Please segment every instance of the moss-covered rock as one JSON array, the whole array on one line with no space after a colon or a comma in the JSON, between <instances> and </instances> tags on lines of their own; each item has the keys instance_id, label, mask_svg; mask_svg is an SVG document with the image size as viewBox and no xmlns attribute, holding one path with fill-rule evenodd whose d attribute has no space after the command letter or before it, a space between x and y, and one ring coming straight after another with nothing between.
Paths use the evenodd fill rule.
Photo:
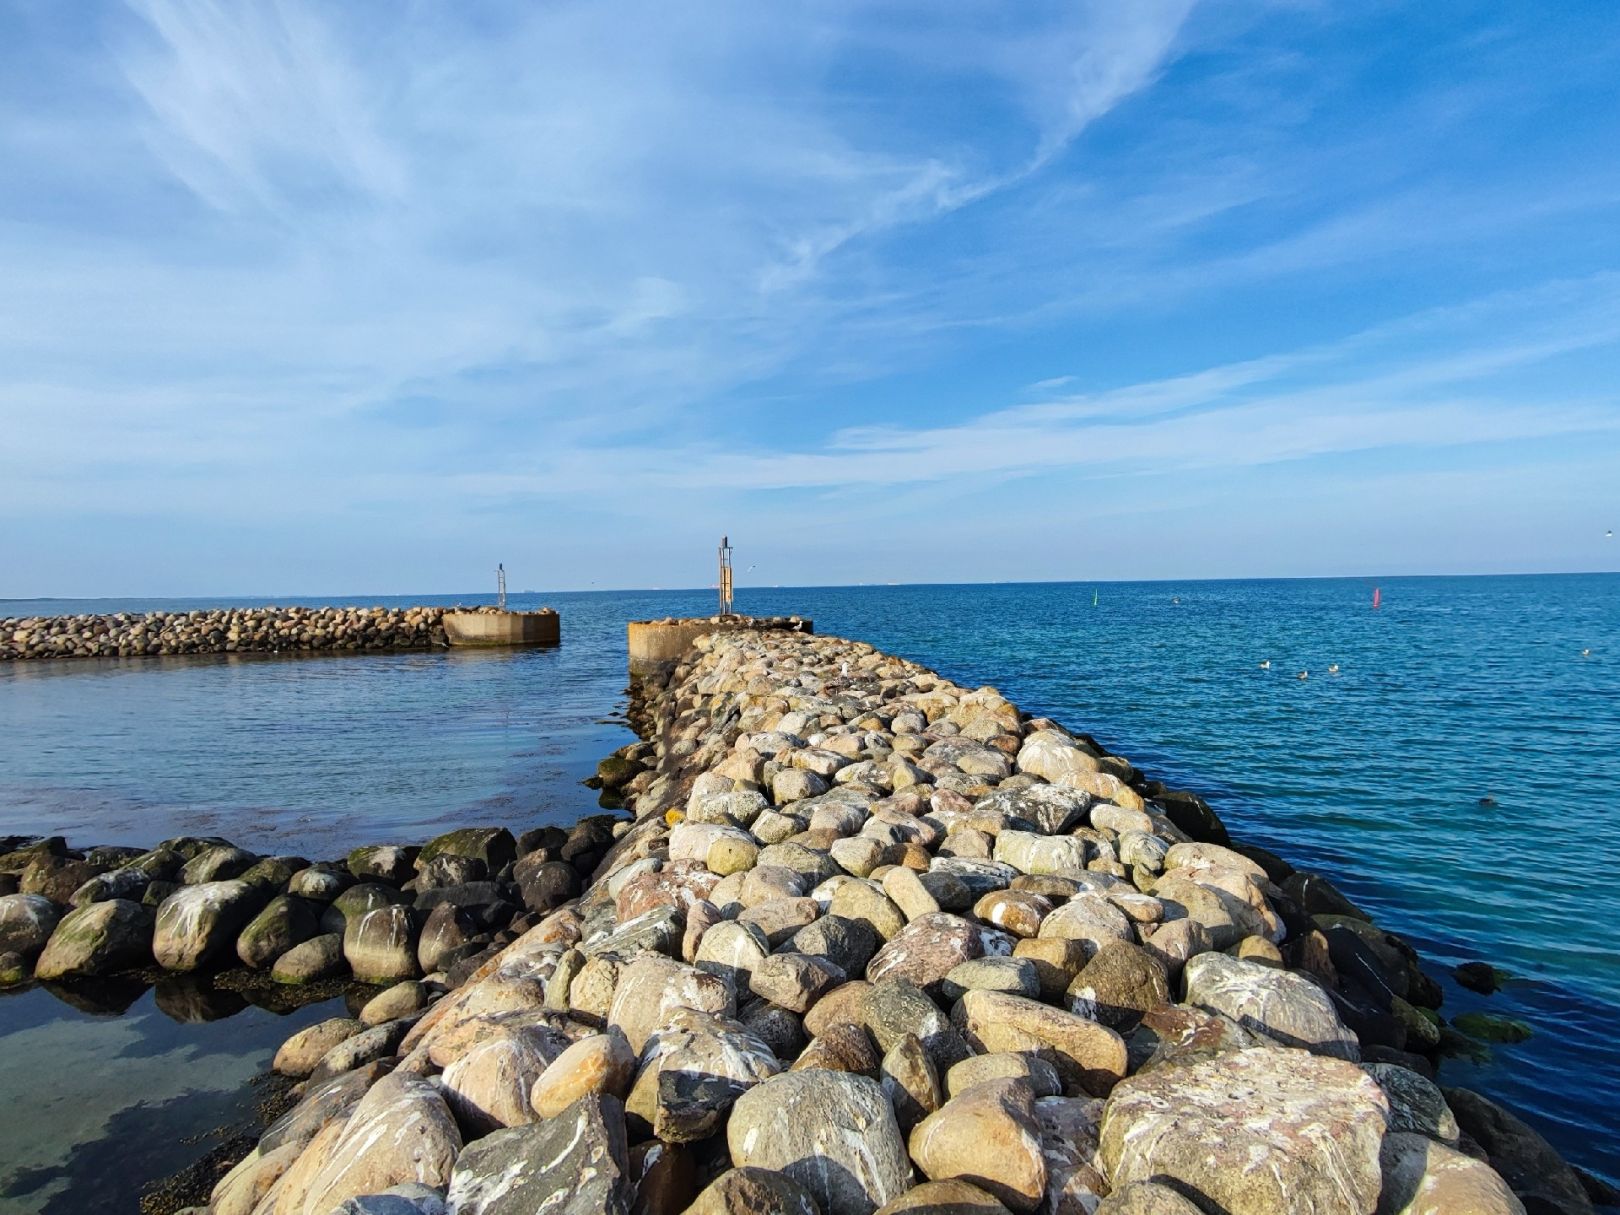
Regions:
<instances>
[{"instance_id":1,"label":"moss-covered rock","mask_svg":"<svg viewBox=\"0 0 1620 1215\"><path fill-rule=\"evenodd\" d=\"M148 908L128 900L114 899L89 904L70 913L57 925L35 968L36 977L46 980L109 974L150 965L153 918Z\"/></svg>"},{"instance_id":2,"label":"moss-covered rock","mask_svg":"<svg viewBox=\"0 0 1620 1215\"><path fill-rule=\"evenodd\" d=\"M501 827L469 827L450 832L435 838L423 848L417 860L418 866L424 865L437 855L445 853L483 860L488 874L495 875L516 858L516 842L508 829Z\"/></svg>"},{"instance_id":3,"label":"moss-covered rock","mask_svg":"<svg viewBox=\"0 0 1620 1215\"><path fill-rule=\"evenodd\" d=\"M268 966L294 946L318 934L320 927L320 913L318 907L297 896L281 895L273 899L242 931L237 939L236 952L243 964L251 968L260 969Z\"/></svg>"},{"instance_id":4,"label":"moss-covered rock","mask_svg":"<svg viewBox=\"0 0 1620 1215\"><path fill-rule=\"evenodd\" d=\"M1533 1029L1524 1021L1478 1012L1464 1012L1452 1018L1452 1024L1463 1033L1476 1040L1493 1043L1515 1043L1524 1041L1533 1036Z\"/></svg>"},{"instance_id":5,"label":"moss-covered rock","mask_svg":"<svg viewBox=\"0 0 1620 1215\"><path fill-rule=\"evenodd\" d=\"M383 882L397 886L408 880L413 872L413 862L416 858L417 849L394 845L378 844L357 847L348 854L347 863L350 873L360 882Z\"/></svg>"}]
</instances>

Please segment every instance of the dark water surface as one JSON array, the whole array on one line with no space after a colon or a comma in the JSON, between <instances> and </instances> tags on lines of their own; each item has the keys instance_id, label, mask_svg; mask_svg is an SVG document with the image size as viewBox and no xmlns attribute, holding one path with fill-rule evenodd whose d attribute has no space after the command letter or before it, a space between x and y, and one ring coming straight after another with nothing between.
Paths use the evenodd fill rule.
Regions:
<instances>
[{"instance_id":1,"label":"dark water surface","mask_svg":"<svg viewBox=\"0 0 1620 1215\"><path fill-rule=\"evenodd\" d=\"M1519 976L1505 991L1483 998L1446 983L1446 1015L1476 1008L1529 1021L1536 1035L1479 1063L1445 1062L1441 1081L1481 1088L1527 1117L1576 1163L1619 1178L1620 1045L1611 1028L1620 998L1620 933L1611 892L1620 854L1620 575L1382 580L1383 607L1371 610L1372 581L1358 579L1115 584L739 589L739 611L806 613L821 632L862 638L969 684L993 683L1022 707L1093 733L1154 776L1207 795L1239 838L1326 873L1388 928L1408 936L1442 977L1457 960L1484 959ZM65 832L73 842L150 842L180 831L219 833L253 848L332 856L361 841L417 840L461 822L568 823L595 804L576 782L629 735L622 725L625 620L712 610L708 591L544 595L563 615L563 646L543 652L51 661L0 666L0 832ZM233 1091L261 1064L246 1040L255 1031L279 1042L289 1027L258 1009L221 1024L244 1027L242 1051L223 1044L219 1066L150 1069L144 1061L199 1045L216 1026L170 1028L149 1044L133 1018L91 1022L37 992L0 1001L0 1104L25 1110L43 1074L32 1060L91 1051L99 1081L47 1141L61 1158L73 1142L87 1161L140 1152L120 1114L154 1085L152 1122L194 1133L175 1094L227 1080ZM0 615L218 606L226 602L0 603ZM44 1148L20 1150L0 1136L0 1197L18 1171L40 1168ZM456 602L417 596L383 603Z\"/></svg>"}]
</instances>

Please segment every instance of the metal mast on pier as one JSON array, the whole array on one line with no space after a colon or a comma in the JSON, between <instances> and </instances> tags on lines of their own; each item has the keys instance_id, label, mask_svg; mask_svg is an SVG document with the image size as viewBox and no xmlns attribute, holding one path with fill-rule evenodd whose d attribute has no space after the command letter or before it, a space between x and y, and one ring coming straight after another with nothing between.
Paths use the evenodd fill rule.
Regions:
<instances>
[{"instance_id":1,"label":"metal mast on pier","mask_svg":"<svg viewBox=\"0 0 1620 1215\"><path fill-rule=\"evenodd\" d=\"M497 566L498 586L498 606L501 611L506 610L507 596L506 579L503 562Z\"/></svg>"},{"instance_id":2,"label":"metal mast on pier","mask_svg":"<svg viewBox=\"0 0 1620 1215\"><path fill-rule=\"evenodd\" d=\"M719 616L729 616L733 614L733 592L732 549L728 536L723 536L718 552L719 572Z\"/></svg>"}]
</instances>

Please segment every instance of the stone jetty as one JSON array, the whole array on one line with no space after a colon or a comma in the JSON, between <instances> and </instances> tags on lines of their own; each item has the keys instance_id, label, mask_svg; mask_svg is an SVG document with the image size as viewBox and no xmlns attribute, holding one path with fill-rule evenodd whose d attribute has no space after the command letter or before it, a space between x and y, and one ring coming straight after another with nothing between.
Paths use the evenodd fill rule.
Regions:
<instances>
[{"instance_id":1,"label":"stone jetty","mask_svg":"<svg viewBox=\"0 0 1620 1215\"><path fill-rule=\"evenodd\" d=\"M517 1215L604 1212L653 1215L994 1215L1369 1215L1591 1211L1579 1179L1533 1131L1479 1094L1435 1084L1442 993L1404 942L1376 926L1327 880L1235 842L1200 797L1164 787L1089 737L860 643L787 631L702 634L679 665L642 685L632 716L643 738L603 763L598 777L634 814L524 833L469 827L423 845L358 848L340 863L254 857L217 840L177 840L142 855L14 841L0 868L17 889L0 900L0 945L12 974L64 980L154 961L172 969L245 963L292 984L347 971L377 986L358 1014L306 1027L283 1045L274 1067L299 1080L296 1103L212 1190L212 1215Z\"/></svg>"},{"instance_id":2,"label":"stone jetty","mask_svg":"<svg viewBox=\"0 0 1620 1215\"><path fill-rule=\"evenodd\" d=\"M437 607L271 607L195 611L0 618L0 660L82 657L125 657L242 652L357 651L435 648L447 645L442 619L446 610L479 611L495 609L448 609Z\"/></svg>"}]
</instances>

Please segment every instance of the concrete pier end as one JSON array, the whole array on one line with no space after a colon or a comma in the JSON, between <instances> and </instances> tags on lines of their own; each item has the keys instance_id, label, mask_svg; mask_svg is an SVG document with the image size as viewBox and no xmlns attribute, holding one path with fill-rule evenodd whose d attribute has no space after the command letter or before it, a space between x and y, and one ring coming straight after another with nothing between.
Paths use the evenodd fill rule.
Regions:
<instances>
[{"instance_id":1,"label":"concrete pier end","mask_svg":"<svg viewBox=\"0 0 1620 1215\"><path fill-rule=\"evenodd\" d=\"M814 633L813 621L797 616L755 617L738 615L718 616L701 618L673 618L629 622L627 626L627 643L630 675L642 676L675 665L700 635L720 631L760 631L780 629L804 633Z\"/></svg>"},{"instance_id":2,"label":"concrete pier end","mask_svg":"<svg viewBox=\"0 0 1620 1215\"><path fill-rule=\"evenodd\" d=\"M480 647L554 645L560 644L560 617L552 608L529 612L479 611L446 611L442 621L450 646Z\"/></svg>"}]
</instances>

